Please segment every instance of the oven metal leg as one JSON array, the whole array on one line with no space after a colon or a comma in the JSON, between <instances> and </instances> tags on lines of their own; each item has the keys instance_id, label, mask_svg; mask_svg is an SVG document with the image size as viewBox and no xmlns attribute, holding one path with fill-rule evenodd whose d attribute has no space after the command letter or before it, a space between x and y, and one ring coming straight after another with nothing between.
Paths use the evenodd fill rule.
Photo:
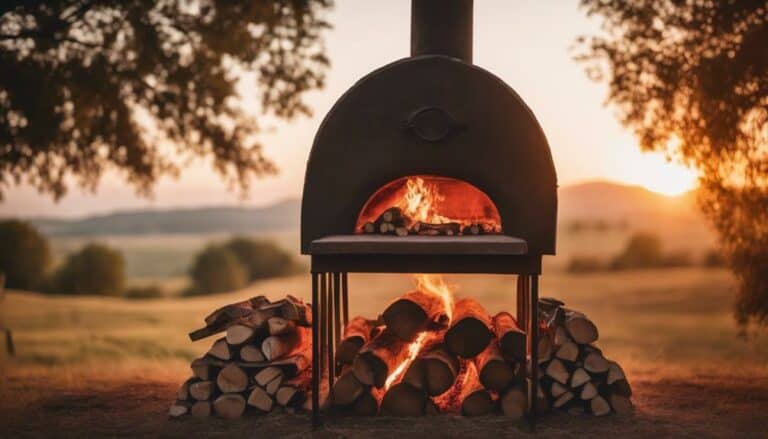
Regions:
<instances>
[{"instance_id":1,"label":"oven metal leg","mask_svg":"<svg viewBox=\"0 0 768 439\"><path fill-rule=\"evenodd\" d=\"M333 291L335 286L334 286L332 273L325 273L326 285L325 314L326 320L325 330L326 357L325 361L326 361L328 385L328 393L332 387L334 379L333 355L334 338L333 299L334 295Z\"/></svg>"},{"instance_id":2,"label":"oven metal leg","mask_svg":"<svg viewBox=\"0 0 768 439\"><path fill-rule=\"evenodd\" d=\"M320 409L319 405L320 397L320 386L321 376L320 365L322 356L320 349L320 334L319 329L321 325L320 318L320 304L319 283L320 273L313 272L312 275L312 366L312 426L314 430L321 425Z\"/></svg>"},{"instance_id":3,"label":"oven metal leg","mask_svg":"<svg viewBox=\"0 0 768 439\"><path fill-rule=\"evenodd\" d=\"M535 432L537 417L537 406L539 383L538 352L539 324L538 312L539 280L539 275L531 275L530 301L529 306L530 312L529 316L531 340L531 388L530 405L529 409L530 413L530 421L531 429Z\"/></svg>"},{"instance_id":4,"label":"oven metal leg","mask_svg":"<svg viewBox=\"0 0 768 439\"><path fill-rule=\"evenodd\" d=\"M341 275L342 291L343 313L343 325L345 329L349 321L349 310L348 287L348 273L344 271Z\"/></svg>"}]
</instances>

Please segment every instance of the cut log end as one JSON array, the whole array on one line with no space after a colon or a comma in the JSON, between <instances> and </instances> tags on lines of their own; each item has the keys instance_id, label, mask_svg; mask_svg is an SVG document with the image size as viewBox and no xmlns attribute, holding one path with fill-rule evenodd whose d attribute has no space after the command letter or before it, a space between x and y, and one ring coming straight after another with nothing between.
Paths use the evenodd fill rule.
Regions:
<instances>
[{"instance_id":1,"label":"cut log end","mask_svg":"<svg viewBox=\"0 0 768 439\"><path fill-rule=\"evenodd\" d=\"M220 396L213 402L213 408L216 415L225 419L237 419L241 417L245 410L246 406L246 401L244 397L237 393L228 393Z\"/></svg>"}]
</instances>

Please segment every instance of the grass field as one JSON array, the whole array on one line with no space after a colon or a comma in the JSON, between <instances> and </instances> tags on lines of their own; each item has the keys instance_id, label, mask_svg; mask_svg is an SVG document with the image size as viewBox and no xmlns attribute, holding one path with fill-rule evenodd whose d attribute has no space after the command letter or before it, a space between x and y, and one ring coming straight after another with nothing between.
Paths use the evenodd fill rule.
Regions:
<instances>
[{"instance_id":1,"label":"grass field","mask_svg":"<svg viewBox=\"0 0 768 439\"><path fill-rule=\"evenodd\" d=\"M49 297L31 293L10 292L3 307L9 327L13 329L18 352L15 358L3 358L0 409L6 416L0 419L0 438L24 435L72 436L138 434L158 436L221 432L254 434L256 425L264 425L263 432L306 434L306 421L298 424L285 415L274 415L229 426L222 424L174 423L163 420L176 386L188 376L187 361L204 352L212 340L190 343L185 333L198 326L213 307L259 293L274 298L290 293L309 299L309 275L263 281L238 292L201 298L151 300L147 301L88 297L77 298ZM623 363L635 388L638 414L630 420L564 420L559 417L544 421L543 430L553 436L590 431L595 435L623 433L640 438L649 434L677 434L699 432L722 435L733 427L747 435L758 432L768 406L768 341L763 333L748 339L741 338L731 316L731 300L735 283L727 271L692 268L592 274L576 276L558 272L542 276L542 294L560 298L573 307L588 313L600 328L600 344L607 356ZM411 278L401 275L355 275L350 278L351 314L375 315L391 300L412 286ZM457 295L478 297L491 312L514 308L514 279L501 276L449 276L448 282L457 286ZM341 421L328 431L333 436L388 436L401 436L410 425L377 421ZM478 433L496 431L501 420L472 421L449 417L447 437L465 430ZM125 412L117 421L113 415L120 410ZM691 420L674 424L675 417Z\"/></svg>"}]
</instances>

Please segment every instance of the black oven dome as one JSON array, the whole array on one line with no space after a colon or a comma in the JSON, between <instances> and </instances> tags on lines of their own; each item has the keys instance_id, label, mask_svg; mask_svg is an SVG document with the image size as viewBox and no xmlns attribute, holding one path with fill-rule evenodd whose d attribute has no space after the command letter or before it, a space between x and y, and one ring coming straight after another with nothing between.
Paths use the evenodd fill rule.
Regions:
<instances>
[{"instance_id":1,"label":"black oven dome","mask_svg":"<svg viewBox=\"0 0 768 439\"><path fill-rule=\"evenodd\" d=\"M358 214L370 196L383 185L400 177L423 174L444 176L465 181L477 187L489 196L501 214L504 234L526 239L530 254L555 254L557 195L556 174L547 140L535 116L518 95L502 80L485 70L457 59L439 55L425 55L396 61L373 72L361 79L340 98L325 117L316 135L307 164L302 203L301 238L302 253L308 254L311 241L330 235L353 234Z\"/></svg>"}]
</instances>

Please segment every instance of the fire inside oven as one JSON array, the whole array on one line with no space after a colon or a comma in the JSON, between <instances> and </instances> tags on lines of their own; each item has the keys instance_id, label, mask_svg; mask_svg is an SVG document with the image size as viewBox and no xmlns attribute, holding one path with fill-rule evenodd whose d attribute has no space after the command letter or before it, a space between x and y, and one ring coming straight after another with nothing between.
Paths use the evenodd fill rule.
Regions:
<instances>
[{"instance_id":1,"label":"fire inside oven","mask_svg":"<svg viewBox=\"0 0 768 439\"><path fill-rule=\"evenodd\" d=\"M355 233L367 233L388 234L400 236L414 235L439 236L472 235L502 233L501 217L495 205L487 195L476 187L461 180L445 177L429 175L418 175L399 178L385 185L374 193L365 204L360 213L355 228Z\"/></svg>"}]
</instances>

